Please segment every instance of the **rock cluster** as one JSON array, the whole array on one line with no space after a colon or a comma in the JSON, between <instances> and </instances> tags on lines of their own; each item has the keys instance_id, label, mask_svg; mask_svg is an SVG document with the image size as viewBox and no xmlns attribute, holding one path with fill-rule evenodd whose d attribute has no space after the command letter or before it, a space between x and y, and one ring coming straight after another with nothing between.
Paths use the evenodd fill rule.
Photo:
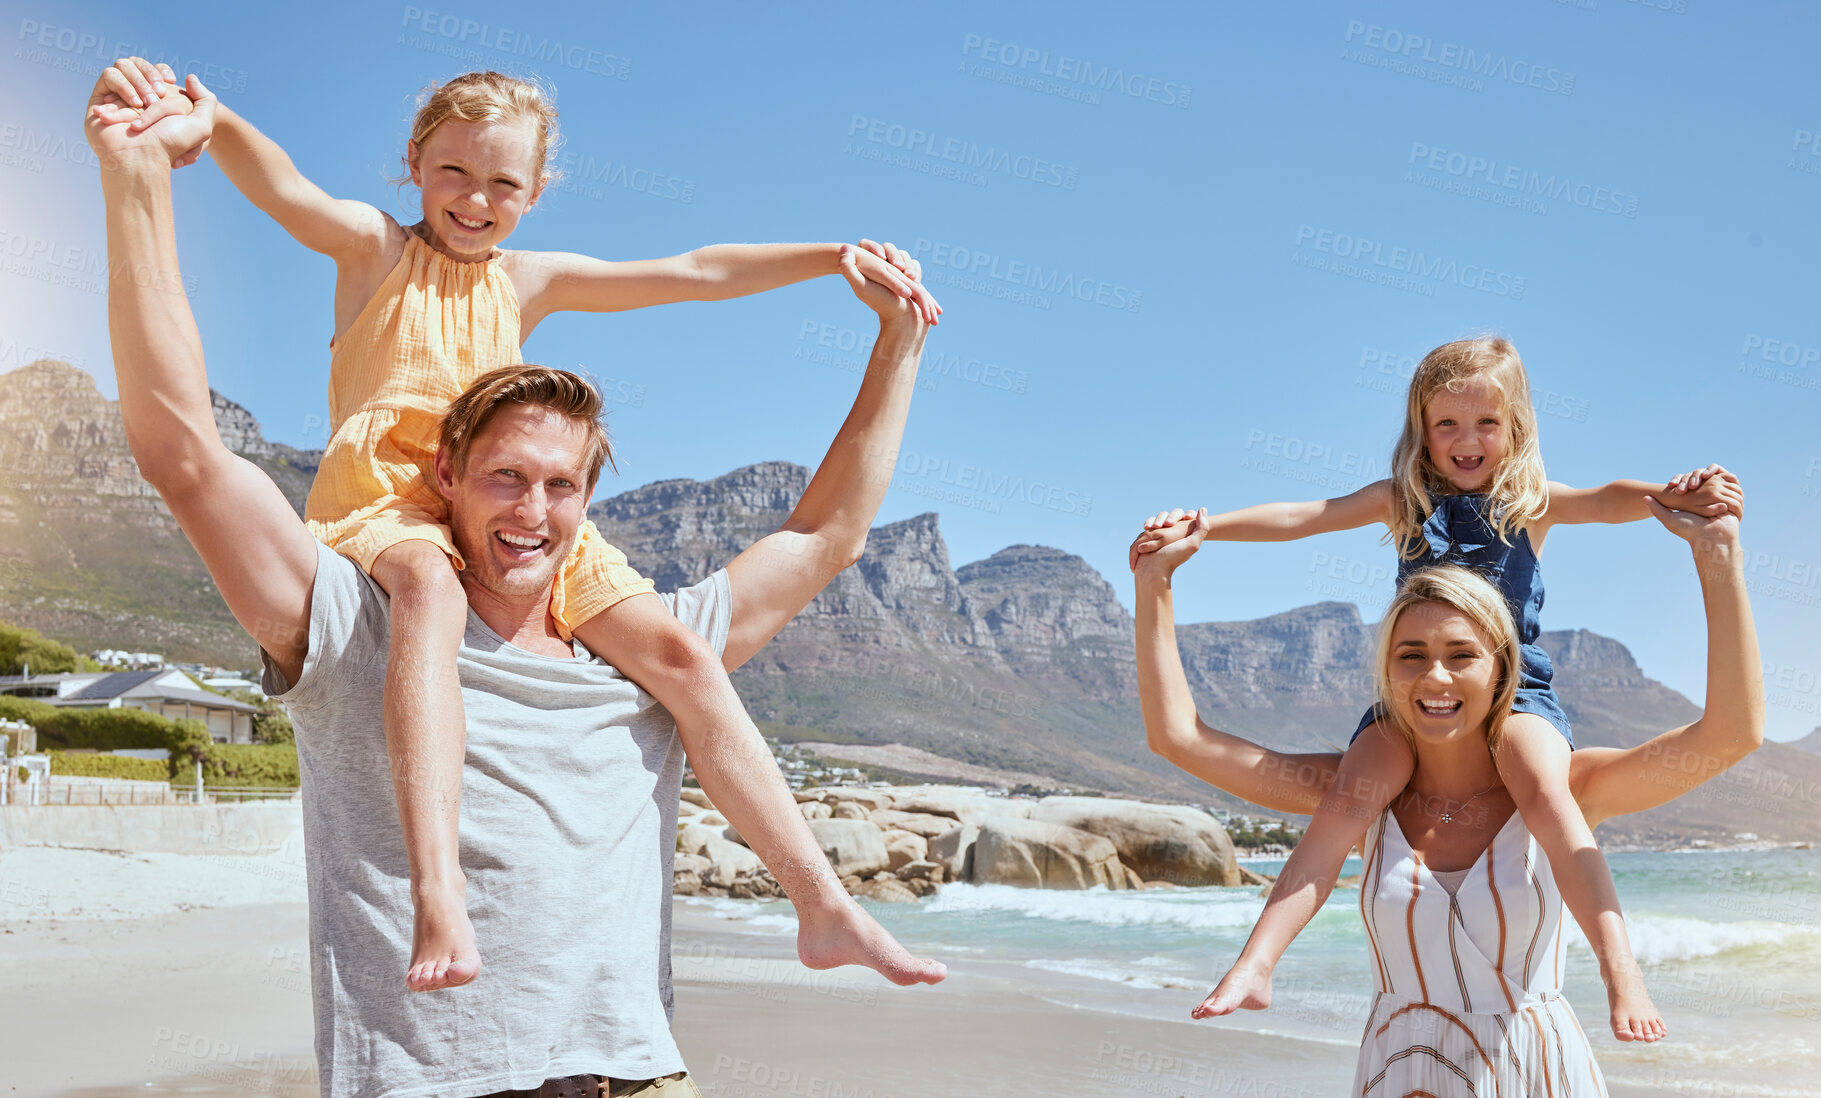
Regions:
<instances>
[{"instance_id":1,"label":"rock cluster","mask_svg":"<svg viewBox=\"0 0 1821 1098\"><path fill-rule=\"evenodd\" d=\"M1210 815L1190 807L1088 797L1007 798L948 787L844 788L812 788L796 793L799 810L849 894L881 901L909 901L936 893L943 883L959 881L1052 889L1106 888L1112 890L1260 883L1262 879L1239 868L1228 834ZM777 882L699 789L683 790L673 887L676 894L766 898L784 895Z\"/></svg>"}]
</instances>

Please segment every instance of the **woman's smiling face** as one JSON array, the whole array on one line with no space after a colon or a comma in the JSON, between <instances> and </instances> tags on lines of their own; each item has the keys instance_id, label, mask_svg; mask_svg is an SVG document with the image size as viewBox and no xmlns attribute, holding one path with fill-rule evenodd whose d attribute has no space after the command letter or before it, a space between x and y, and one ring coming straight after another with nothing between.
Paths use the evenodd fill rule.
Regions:
<instances>
[{"instance_id":1,"label":"woman's smiling face","mask_svg":"<svg viewBox=\"0 0 1821 1098\"><path fill-rule=\"evenodd\" d=\"M1394 626L1387 656L1392 706L1413 733L1419 750L1424 743L1441 743L1483 734L1497 689L1499 664L1495 648L1481 629L1462 611L1441 603L1425 602L1407 607Z\"/></svg>"}]
</instances>

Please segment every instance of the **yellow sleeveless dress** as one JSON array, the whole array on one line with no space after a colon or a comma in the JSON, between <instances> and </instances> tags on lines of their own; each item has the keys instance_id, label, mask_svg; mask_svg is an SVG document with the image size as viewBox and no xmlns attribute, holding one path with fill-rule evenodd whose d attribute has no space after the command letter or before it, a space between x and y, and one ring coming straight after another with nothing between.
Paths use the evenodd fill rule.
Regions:
<instances>
[{"instance_id":1,"label":"yellow sleeveless dress","mask_svg":"<svg viewBox=\"0 0 1821 1098\"><path fill-rule=\"evenodd\" d=\"M500 366L521 363L519 302L498 255L483 261L455 261L411 233L401 259L347 331L333 341L329 399L332 434L305 505L306 524L317 538L370 572L377 557L393 545L412 540L428 541L443 550L458 569L465 567L446 523L446 503L434 487L434 461L442 414L475 379ZM630 567L623 552L605 542L593 522L586 521L576 547L558 574L551 609L566 636L578 625L629 596L653 590L653 584Z\"/></svg>"}]
</instances>

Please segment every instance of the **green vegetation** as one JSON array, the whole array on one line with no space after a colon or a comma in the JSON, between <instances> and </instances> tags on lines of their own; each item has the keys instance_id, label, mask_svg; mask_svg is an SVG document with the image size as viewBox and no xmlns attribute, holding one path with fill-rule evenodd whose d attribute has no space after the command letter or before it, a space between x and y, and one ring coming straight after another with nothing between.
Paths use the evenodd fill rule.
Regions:
<instances>
[{"instance_id":1,"label":"green vegetation","mask_svg":"<svg viewBox=\"0 0 1821 1098\"><path fill-rule=\"evenodd\" d=\"M168 780L170 768L166 760L86 753L72 754L54 751L50 753L51 774L87 777L118 778L163 782Z\"/></svg>"},{"instance_id":2,"label":"green vegetation","mask_svg":"<svg viewBox=\"0 0 1821 1098\"><path fill-rule=\"evenodd\" d=\"M19 675L28 665L33 675L92 670L99 670L98 665L68 645L51 640L34 630L0 621L0 675Z\"/></svg>"},{"instance_id":3,"label":"green vegetation","mask_svg":"<svg viewBox=\"0 0 1821 1098\"><path fill-rule=\"evenodd\" d=\"M236 744L212 744L203 756L203 779L206 786L241 787L296 787L300 784L299 763L294 745ZM180 787L191 785L195 782L195 763L186 758L171 766L171 782Z\"/></svg>"},{"instance_id":4,"label":"green vegetation","mask_svg":"<svg viewBox=\"0 0 1821 1098\"><path fill-rule=\"evenodd\" d=\"M1249 821L1244 824L1229 824L1226 829L1235 846L1242 848L1257 848L1271 846L1294 847L1303 834L1280 821Z\"/></svg>"},{"instance_id":5,"label":"green vegetation","mask_svg":"<svg viewBox=\"0 0 1821 1098\"><path fill-rule=\"evenodd\" d=\"M295 742L294 730L287 712L282 703L246 690L219 691L229 697L257 707L259 711L253 718L252 737L255 743L266 745L289 745Z\"/></svg>"},{"instance_id":6,"label":"green vegetation","mask_svg":"<svg viewBox=\"0 0 1821 1098\"><path fill-rule=\"evenodd\" d=\"M193 784L197 762L202 761L204 784L228 786L296 787L300 781L295 745L287 742L246 745L215 744L201 721L172 719L138 709L55 707L41 701L0 695L0 717L24 721L37 729L41 747L53 755L53 773L170 780L180 785ZM110 751L125 748L163 748L170 752L169 762L103 755L58 755L59 750L83 749ZM265 714L267 735L289 730L289 721L281 713ZM92 767L101 769L71 769L67 767Z\"/></svg>"},{"instance_id":7,"label":"green vegetation","mask_svg":"<svg viewBox=\"0 0 1821 1098\"><path fill-rule=\"evenodd\" d=\"M179 720L133 708L56 707L38 700L0 695L0 716L23 721L37 729L41 750L84 748L105 751L127 748L165 748L173 759L194 759L210 748L212 740L203 722L195 720Z\"/></svg>"}]
</instances>

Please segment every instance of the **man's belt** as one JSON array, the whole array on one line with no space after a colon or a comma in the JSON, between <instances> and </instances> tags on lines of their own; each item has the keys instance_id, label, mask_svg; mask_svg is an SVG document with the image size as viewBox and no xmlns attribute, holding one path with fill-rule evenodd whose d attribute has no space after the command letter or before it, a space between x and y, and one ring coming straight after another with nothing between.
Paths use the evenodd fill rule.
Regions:
<instances>
[{"instance_id":1,"label":"man's belt","mask_svg":"<svg viewBox=\"0 0 1821 1098\"><path fill-rule=\"evenodd\" d=\"M497 1092L484 1098L601 1098L606 1081L603 1077L594 1075L577 1075L558 1079L548 1079L538 1088Z\"/></svg>"}]
</instances>

